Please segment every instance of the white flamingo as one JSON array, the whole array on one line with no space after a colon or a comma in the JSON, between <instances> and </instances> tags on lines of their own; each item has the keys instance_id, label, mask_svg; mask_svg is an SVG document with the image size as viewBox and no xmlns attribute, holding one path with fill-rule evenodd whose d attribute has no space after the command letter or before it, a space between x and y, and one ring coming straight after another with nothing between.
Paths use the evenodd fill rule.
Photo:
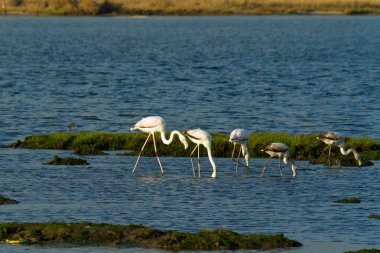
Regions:
<instances>
[{"instance_id":1,"label":"white flamingo","mask_svg":"<svg viewBox=\"0 0 380 253\"><path fill-rule=\"evenodd\" d=\"M201 129L194 129L190 130L185 130L184 133L192 142L196 144L196 146L193 150L190 155L194 178L195 176L194 165L193 163L192 156L196 149L198 149L198 175L200 178L200 145L202 145L207 149L208 157L212 166L213 170L212 176L210 177L215 178L216 176L216 166L212 156L211 143L212 138L210 134L207 132Z\"/></svg>"},{"instance_id":2,"label":"white flamingo","mask_svg":"<svg viewBox=\"0 0 380 253\"><path fill-rule=\"evenodd\" d=\"M322 141L326 144L329 145L321 152L323 153L329 147L329 151L328 158L330 162L331 149L332 145L336 145L339 148L342 155L347 155L351 153L353 153L355 158L358 162L359 166L363 165L362 164L362 161L360 155L356 150L351 148L347 150L345 150L345 146L346 146L344 138L340 136L337 132L328 131L321 133L317 138L317 139Z\"/></svg>"},{"instance_id":3,"label":"white flamingo","mask_svg":"<svg viewBox=\"0 0 380 253\"><path fill-rule=\"evenodd\" d=\"M287 162L289 155L289 151L288 153L289 148L288 146L282 143L272 143L265 147L267 148L260 150L265 152L270 155L270 157L265 164L263 170L261 174L261 178L266 169L269 162L273 157L278 157L279 159L279 166L280 174L282 177L281 158L283 158L284 165L288 163ZM292 159L288 159L292 162L291 169L292 167L293 177L297 176L296 175L296 170L297 168L294 161Z\"/></svg>"},{"instance_id":4,"label":"white flamingo","mask_svg":"<svg viewBox=\"0 0 380 253\"><path fill-rule=\"evenodd\" d=\"M232 155L231 159L236 162L236 165L235 169L237 173L237 170L238 164L242 164L239 161L240 156L241 152L244 157L246 162L245 166L246 170L249 170L249 154L248 150L247 145L250 135L249 131L248 131L244 129L236 129L232 131L230 135L229 142L232 142L234 146L233 148ZM234 158L235 147L239 144L240 144L240 148L238 154L236 161Z\"/></svg>"},{"instance_id":5,"label":"white flamingo","mask_svg":"<svg viewBox=\"0 0 380 253\"><path fill-rule=\"evenodd\" d=\"M163 169L158 155L155 138L155 133L158 132L161 134L161 139L164 144L169 145L173 140L175 134L177 134L180 140L184 145L185 149L187 149L188 145L187 141L184 135L179 132L180 131L175 130L171 132L169 139L166 139L165 133L166 129L166 124L163 118L159 116L151 116L143 118L139 121L130 129L131 131L138 130L149 134L145 142L142 147L132 173L133 173L137 167L143 151L151 135L153 139L154 149L155 153L162 173L163 173Z\"/></svg>"}]
</instances>

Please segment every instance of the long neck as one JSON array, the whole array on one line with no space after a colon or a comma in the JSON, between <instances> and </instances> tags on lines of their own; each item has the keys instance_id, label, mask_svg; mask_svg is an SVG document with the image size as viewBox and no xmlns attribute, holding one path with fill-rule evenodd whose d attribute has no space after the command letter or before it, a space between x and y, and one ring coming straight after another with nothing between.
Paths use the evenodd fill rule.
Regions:
<instances>
[{"instance_id":1,"label":"long neck","mask_svg":"<svg viewBox=\"0 0 380 253\"><path fill-rule=\"evenodd\" d=\"M246 166L249 167L249 154L248 149L246 145L247 144L241 144L242 148L242 151L244 152L242 152L245 158L246 162Z\"/></svg>"},{"instance_id":2,"label":"long neck","mask_svg":"<svg viewBox=\"0 0 380 253\"><path fill-rule=\"evenodd\" d=\"M351 153L353 153L356 160L358 161L360 167L362 164L362 163L360 155L356 150L351 148L347 150L343 150L345 149L342 147L340 147L340 150L343 155L347 155Z\"/></svg>"},{"instance_id":3,"label":"long neck","mask_svg":"<svg viewBox=\"0 0 380 253\"><path fill-rule=\"evenodd\" d=\"M206 148L208 153L208 157L212 166L213 170L212 176L210 177L215 178L216 176L216 166L212 156L211 147L211 143L208 143L204 145Z\"/></svg>"},{"instance_id":4,"label":"long neck","mask_svg":"<svg viewBox=\"0 0 380 253\"><path fill-rule=\"evenodd\" d=\"M161 131L161 138L164 144L168 145L173 141L174 137L175 133L176 134L180 137L183 136L179 131L175 130L171 132L169 139L166 139L165 132L166 131Z\"/></svg>"}]
</instances>

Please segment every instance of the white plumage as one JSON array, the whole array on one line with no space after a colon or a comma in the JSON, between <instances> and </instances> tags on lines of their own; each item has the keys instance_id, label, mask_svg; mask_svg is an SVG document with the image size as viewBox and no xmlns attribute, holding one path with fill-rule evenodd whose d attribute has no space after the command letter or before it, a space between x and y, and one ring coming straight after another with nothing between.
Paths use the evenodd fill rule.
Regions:
<instances>
[{"instance_id":1,"label":"white plumage","mask_svg":"<svg viewBox=\"0 0 380 253\"><path fill-rule=\"evenodd\" d=\"M208 157L212 166L213 170L212 176L210 177L215 178L216 176L216 166L212 156L211 143L212 138L210 134L207 132L201 129L194 129L190 130L185 130L184 133L192 142L196 144L196 146L193 150L190 155L192 166L193 171L193 175L195 176L194 165L192 160L192 156L196 149L198 149L198 175L200 178L200 145L202 145L207 149Z\"/></svg>"},{"instance_id":2,"label":"white plumage","mask_svg":"<svg viewBox=\"0 0 380 253\"><path fill-rule=\"evenodd\" d=\"M244 129L236 129L232 131L230 135L229 142L233 143L234 145L232 153L231 159L236 162L236 165L235 170L237 171L238 164L240 163L239 160L241 152L242 153L245 159L246 163L246 169L249 170L249 152L247 146L247 145L250 135L249 131L248 131ZM236 145L240 145L240 147L236 161L234 158L234 153Z\"/></svg>"}]
</instances>

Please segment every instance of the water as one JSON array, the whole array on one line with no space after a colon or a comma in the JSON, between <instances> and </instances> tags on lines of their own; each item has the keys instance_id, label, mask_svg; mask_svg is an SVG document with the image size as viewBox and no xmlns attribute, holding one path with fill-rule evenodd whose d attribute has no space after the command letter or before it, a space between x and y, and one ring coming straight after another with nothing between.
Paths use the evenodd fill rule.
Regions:
<instances>
[{"instance_id":1,"label":"water","mask_svg":"<svg viewBox=\"0 0 380 253\"><path fill-rule=\"evenodd\" d=\"M376 17L162 17L142 19L118 18L7 18L0 18L0 144L6 144L31 134L64 131L70 123L76 124L74 131L98 131L125 132L144 115L159 115L165 118L169 129L180 129L200 127L213 132L229 133L234 128L243 127L253 131L282 131L294 134L334 130L350 136L368 136L380 140L380 105L378 101L380 73L380 19ZM279 178L275 160L262 179L258 177L265 159L253 159L254 172L249 175L235 174L230 159L217 159L218 179L210 180L211 169L207 159L202 161L202 178L193 180L189 158L162 158L165 174L161 176L154 158L145 158L136 175L131 174L136 157L103 156L87 158L91 165L86 167L55 167L42 164L56 155L73 156L70 152L51 150L26 150L0 149L1 193L22 202L14 206L0 206L0 221L87 221L123 224L140 223L158 228L194 231L204 228L222 227L244 233L282 233L305 244L301 249L285 252L338 252L365 247L380 247L380 223L366 216L379 213L379 163L359 170L355 168L334 169L298 162L301 169L297 178L291 178L289 169L284 178ZM1 245L0 251L15 252L64 252L68 249ZM69 252L160 252L146 249L73 248ZM338 205L335 200L354 196L363 200L359 205Z\"/></svg>"},{"instance_id":2,"label":"water","mask_svg":"<svg viewBox=\"0 0 380 253\"><path fill-rule=\"evenodd\" d=\"M380 72L378 65L380 58L380 19L376 17L239 17L155 18L139 19L117 18L0 18L0 73L1 97L0 104L1 126L0 143L8 143L34 133L65 131L70 123L75 123L77 131L97 130L102 131L127 132L132 125L144 115L160 115L165 118L170 129L183 129L200 127L210 131L226 133L237 127L242 127L255 131L282 131L290 133L311 133L329 130L338 131L345 135L370 137L380 139L380 105L378 101Z\"/></svg>"}]
</instances>

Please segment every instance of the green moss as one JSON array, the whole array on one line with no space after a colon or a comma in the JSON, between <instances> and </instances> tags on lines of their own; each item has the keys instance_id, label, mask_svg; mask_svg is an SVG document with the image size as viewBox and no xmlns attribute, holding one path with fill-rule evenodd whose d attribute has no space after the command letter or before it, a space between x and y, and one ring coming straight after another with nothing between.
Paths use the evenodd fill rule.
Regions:
<instances>
[{"instance_id":1,"label":"green moss","mask_svg":"<svg viewBox=\"0 0 380 253\"><path fill-rule=\"evenodd\" d=\"M380 221L380 214L375 215L377 214L375 214L371 214L373 215L369 215L368 218L377 219L379 219Z\"/></svg>"},{"instance_id":2,"label":"green moss","mask_svg":"<svg viewBox=\"0 0 380 253\"><path fill-rule=\"evenodd\" d=\"M15 200L7 198L7 197L0 195L0 205L11 204L18 204L19 202Z\"/></svg>"},{"instance_id":3,"label":"green moss","mask_svg":"<svg viewBox=\"0 0 380 253\"><path fill-rule=\"evenodd\" d=\"M376 249L372 248L374 249L362 249L355 251L349 251L343 253L380 253L380 249Z\"/></svg>"},{"instance_id":4,"label":"green moss","mask_svg":"<svg viewBox=\"0 0 380 253\"><path fill-rule=\"evenodd\" d=\"M342 203L346 204L350 203L357 204L361 202L359 198L355 197L351 197L353 198L348 198L335 201L335 203Z\"/></svg>"},{"instance_id":5,"label":"green moss","mask_svg":"<svg viewBox=\"0 0 380 253\"><path fill-rule=\"evenodd\" d=\"M4 223L0 224L0 242L36 244L45 245L60 245L65 244L87 246L107 246L130 247L139 247L156 248L174 250L224 250L247 249L269 249L295 247L303 246L299 242L287 239L282 234L274 235L257 235L249 234L245 235L222 229L208 230L204 230L197 233L188 233L173 231L162 231L138 225L132 225L126 226L106 224L99 224L82 222L78 223L60 223L53 222L49 223Z\"/></svg>"},{"instance_id":6,"label":"green moss","mask_svg":"<svg viewBox=\"0 0 380 253\"><path fill-rule=\"evenodd\" d=\"M58 133L34 135L26 137L24 141L17 141L9 147L26 148L77 150L77 154L87 155L102 154L101 150L130 150L129 155L137 155L146 139L148 134L142 133L116 133L94 132L65 132L63 133ZM248 146L251 157L268 157L267 154L261 151L265 146L273 142L282 142L288 145L291 158L298 160L308 160L314 163L329 164L326 158L327 154L321 152L326 146L323 142L316 140L318 134L302 135L292 135L285 133L261 132L251 134ZM363 137L361 138L347 138L346 142L347 147L356 149L361 155L365 165L372 165L371 160L380 160L380 142L369 138ZM158 151L161 156L188 156L196 145L189 141L189 148L185 150L182 143L176 137L170 145L166 145L161 142L159 134L156 134L157 145ZM215 157L231 157L233 146L229 141L229 136L216 133L212 133L212 152ZM331 158L338 159L341 166L357 166L357 162L354 159L353 155L342 156L338 147L332 147ZM154 156L154 150L151 139L143 153L144 156ZM207 156L206 149L201 148L200 156Z\"/></svg>"},{"instance_id":7,"label":"green moss","mask_svg":"<svg viewBox=\"0 0 380 253\"><path fill-rule=\"evenodd\" d=\"M59 156L55 155L52 161L51 161L46 164L51 165L89 165L89 164L86 160L78 158L60 158Z\"/></svg>"}]
</instances>

